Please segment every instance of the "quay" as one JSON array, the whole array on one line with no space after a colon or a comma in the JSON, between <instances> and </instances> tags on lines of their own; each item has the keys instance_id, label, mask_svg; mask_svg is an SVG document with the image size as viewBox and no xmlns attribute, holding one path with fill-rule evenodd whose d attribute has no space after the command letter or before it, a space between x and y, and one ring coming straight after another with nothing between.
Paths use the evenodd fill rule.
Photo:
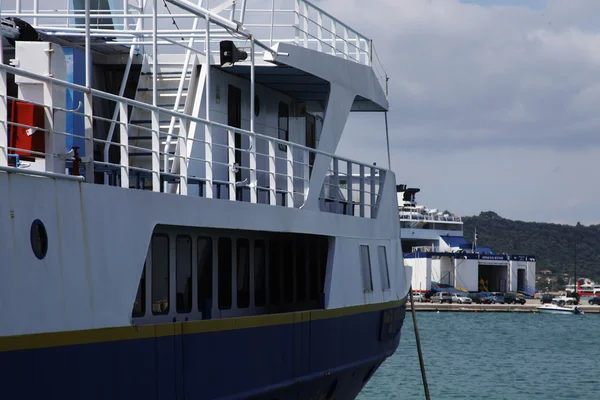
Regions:
<instances>
[{"instance_id":1,"label":"quay","mask_svg":"<svg viewBox=\"0 0 600 400\"><path fill-rule=\"evenodd\" d=\"M420 312L470 312L510 312L533 313L538 313L537 307L541 305L539 299L528 299L524 305L518 304L459 304L455 303L451 304L429 303L423 303L415 302L415 311ZM586 314L600 314L600 306L595 306L588 305L586 299L577 306ZM407 310L411 310L410 300L407 305Z\"/></svg>"}]
</instances>

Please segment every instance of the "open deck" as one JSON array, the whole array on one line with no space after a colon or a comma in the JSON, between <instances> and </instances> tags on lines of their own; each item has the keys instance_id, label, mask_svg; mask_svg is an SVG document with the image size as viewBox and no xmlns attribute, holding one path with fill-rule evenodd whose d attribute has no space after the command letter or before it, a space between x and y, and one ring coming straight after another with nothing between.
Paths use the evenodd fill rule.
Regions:
<instances>
[{"instance_id":1,"label":"open deck","mask_svg":"<svg viewBox=\"0 0 600 400\"><path fill-rule=\"evenodd\" d=\"M247 67L254 91L255 66L277 66L262 60L262 55L275 52L271 47L277 43L287 43L328 54L381 71L376 59L372 41L319 8L303 0L276 2L233 1L192 3L186 0L112 2L113 9L107 12L107 1L96 0L66 1L41 2L16 0L3 3L2 17L16 17L28 21L44 39L66 46L83 47L85 54L85 84L77 84L31 67L33 60L19 60L8 65L0 61L0 171L78 180L126 188L299 208L303 207L308 197L314 161L326 160L329 167L318 197L320 211L370 218L376 218L385 169L340 157L328 152L271 136L254 128L255 96L250 96L250 129L242 129L211 120L207 109L206 118L198 117L199 102L212 95L208 77L211 65L219 63L219 43L226 38L249 49L250 59L237 64ZM92 54L96 63L109 64L119 62L125 66L123 82L118 93L92 87ZM149 102L124 96L125 86L132 67L141 64L140 82L145 75L149 85L137 88L148 92ZM11 107L16 102L29 104L42 110L44 123L24 123L15 121ZM9 138L18 129L45 135L45 147L33 149L21 147ZM24 99L9 91L10 82L40 85L43 101ZM166 65L161 54L180 54L181 61L170 65L176 85L168 88L159 84L167 72L159 72ZM66 93L83 101L68 106L57 100L56 93ZM358 176L359 187L344 185L345 176ZM94 108L98 104L112 111L112 118L99 114ZM176 99L166 107L160 104L165 92ZM42 168L36 168L27 158L44 159ZM67 146L64 142L80 144L79 155ZM385 84L384 74L375 72L383 90ZM69 120L81 122L81 129L75 129ZM202 148L201 157L191 151L193 147ZM196 99L189 93L204 86L204 92L197 90ZM202 65L207 73L193 74Z\"/></svg>"}]
</instances>

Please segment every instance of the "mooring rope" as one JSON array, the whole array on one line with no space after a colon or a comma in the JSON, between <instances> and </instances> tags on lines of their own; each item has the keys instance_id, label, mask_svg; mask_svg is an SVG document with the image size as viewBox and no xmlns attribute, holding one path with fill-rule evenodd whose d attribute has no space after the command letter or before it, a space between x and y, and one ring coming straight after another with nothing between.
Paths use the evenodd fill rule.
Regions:
<instances>
[{"instance_id":1,"label":"mooring rope","mask_svg":"<svg viewBox=\"0 0 600 400\"><path fill-rule=\"evenodd\" d=\"M430 400L430 396L429 392L424 363L424 361L421 348L420 339L417 323L413 297L412 290L412 286L410 289L410 297L411 309L413 320L413 324L414 328L418 354L421 373L424 389L426 399Z\"/></svg>"}]
</instances>

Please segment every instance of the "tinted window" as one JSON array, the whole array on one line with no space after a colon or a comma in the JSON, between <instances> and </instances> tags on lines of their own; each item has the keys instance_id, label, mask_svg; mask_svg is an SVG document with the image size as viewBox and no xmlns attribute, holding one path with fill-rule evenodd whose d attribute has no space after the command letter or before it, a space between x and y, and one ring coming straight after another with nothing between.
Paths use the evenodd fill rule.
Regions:
<instances>
[{"instance_id":1,"label":"tinted window","mask_svg":"<svg viewBox=\"0 0 600 400\"><path fill-rule=\"evenodd\" d=\"M168 314L169 310L169 238L165 235L154 235L152 241L152 311L154 315Z\"/></svg>"},{"instance_id":2,"label":"tinted window","mask_svg":"<svg viewBox=\"0 0 600 400\"><path fill-rule=\"evenodd\" d=\"M265 242L261 240L256 240L254 244L254 273L255 295L255 306L264 306L266 303L266 263Z\"/></svg>"},{"instance_id":3,"label":"tinted window","mask_svg":"<svg viewBox=\"0 0 600 400\"><path fill-rule=\"evenodd\" d=\"M230 238L218 238L218 304L220 309L230 309L232 305L232 257L231 253L232 249Z\"/></svg>"},{"instance_id":4,"label":"tinted window","mask_svg":"<svg viewBox=\"0 0 600 400\"><path fill-rule=\"evenodd\" d=\"M249 254L249 239L238 239L237 244L237 308L248 308L250 301L250 285Z\"/></svg>"},{"instance_id":5,"label":"tinted window","mask_svg":"<svg viewBox=\"0 0 600 400\"><path fill-rule=\"evenodd\" d=\"M198 307L201 312L208 313L212 307L212 275L213 265L212 239L209 237L200 237L197 241L197 268L198 290Z\"/></svg>"},{"instance_id":6,"label":"tinted window","mask_svg":"<svg viewBox=\"0 0 600 400\"><path fill-rule=\"evenodd\" d=\"M368 292L373 291L373 287L371 267L370 257L369 246L365 245L360 245L360 253L362 273L363 287L364 291Z\"/></svg>"},{"instance_id":7,"label":"tinted window","mask_svg":"<svg viewBox=\"0 0 600 400\"><path fill-rule=\"evenodd\" d=\"M192 253L191 238L188 236L177 236L176 247L176 309L178 313L189 313L192 308Z\"/></svg>"},{"instance_id":8,"label":"tinted window","mask_svg":"<svg viewBox=\"0 0 600 400\"><path fill-rule=\"evenodd\" d=\"M146 282L145 275L146 265L145 263L143 268L142 275L138 288L132 314L133 317L139 317L144 316L145 312L146 292Z\"/></svg>"}]
</instances>

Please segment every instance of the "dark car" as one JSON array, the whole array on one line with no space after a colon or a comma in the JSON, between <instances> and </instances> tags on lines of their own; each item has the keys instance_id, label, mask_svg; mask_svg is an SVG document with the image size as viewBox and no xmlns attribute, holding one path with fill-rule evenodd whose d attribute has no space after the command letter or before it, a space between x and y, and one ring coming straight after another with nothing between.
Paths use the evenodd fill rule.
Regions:
<instances>
[{"instance_id":1,"label":"dark car","mask_svg":"<svg viewBox=\"0 0 600 400\"><path fill-rule=\"evenodd\" d=\"M600 305L600 297L594 297L590 299L589 300L589 304L592 305Z\"/></svg>"},{"instance_id":2,"label":"dark car","mask_svg":"<svg viewBox=\"0 0 600 400\"><path fill-rule=\"evenodd\" d=\"M543 294L541 298L540 299L541 304L552 303L553 298L554 300L555 295L549 294Z\"/></svg>"},{"instance_id":3,"label":"dark car","mask_svg":"<svg viewBox=\"0 0 600 400\"><path fill-rule=\"evenodd\" d=\"M501 304L505 304L505 302L504 297L502 292L490 292L488 296L492 304L497 304L497 303Z\"/></svg>"},{"instance_id":4,"label":"dark car","mask_svg":"<svg viewBox=\"0 0 600 400\"><path fill-rule=\"evenodd\" d=\"M490 304L491 300L485 295L481 293L469 293L468 297L470 297L471 298L473 303L478 304Z\"/></svg>"},{"instance_id":5,"label":"dark car","mask_svg":"<svg viewBox=\"0 0 600 400\"><path fill-rule=\"evenodd\" d=\"M504 297L505 303L510 304L517 304L517 303L522 305L526 303L526 300L522 297L517 295L517 294L510 292L506 292L508 293L504 293Z\"/></svg>"}]
</instances>

